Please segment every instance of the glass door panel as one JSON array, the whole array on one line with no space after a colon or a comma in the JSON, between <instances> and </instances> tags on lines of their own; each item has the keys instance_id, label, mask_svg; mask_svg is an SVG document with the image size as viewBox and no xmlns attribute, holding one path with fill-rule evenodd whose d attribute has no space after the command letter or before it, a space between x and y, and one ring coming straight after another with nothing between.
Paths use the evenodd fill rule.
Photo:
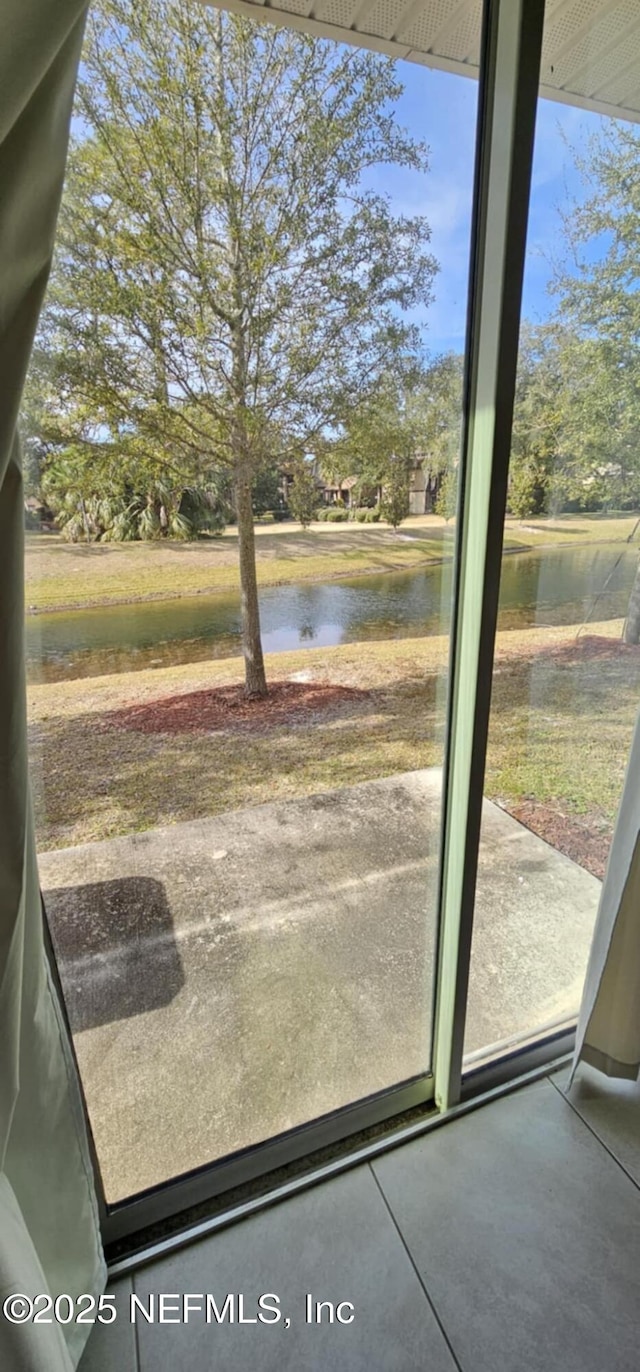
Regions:
<instances>
[{"instance_id":1,"label":"glass door panel","mask_svg":"<svg viewBox=\"0 0 640 1372\"><path fill-rule=\"evenodd\" d=\"M624 6L580 29L580 46L567 40L577 23L577 7L547 5L537 126L491 712L465 1044L467 1067L571 1023L577 1015L598 900L638 704L640 673L637 571L640 492L637 434L637 321L636 256L640 194L640 139L635 123L614 120L616 107L631 121L637 80L631 68L617 80L611 63L619 47ZM562 105L547 98L553 86L563 88Z\"/></svg>"},{"instance_id":2,"label":"glass door panel","mask_svg":"<svg viewBox=\"0 0 640 1372\"><path fill-rule=\"evenodd\" d=\"M476 83L193 6L100 6L89 22L57 259L25 402L29 710L41 881L108 1202L112 1203L429 1072L446 682L476 108ZM254 555L267 692L263 694L252 589Z\"/></svg>"}]
</instances>

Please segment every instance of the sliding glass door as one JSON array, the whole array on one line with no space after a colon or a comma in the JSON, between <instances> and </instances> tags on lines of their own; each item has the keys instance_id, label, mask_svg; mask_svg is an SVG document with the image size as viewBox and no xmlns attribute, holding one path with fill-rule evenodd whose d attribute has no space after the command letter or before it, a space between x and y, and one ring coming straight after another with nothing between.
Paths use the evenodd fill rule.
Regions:
<instances>
[{"instance_id":1,"label":"sliding glass door","mask_svg":"<svg viewBox=\"0 0 640 1372\"><path fill-rule=\"evenodd\" d=\"M577 1016L601 886L637 710L640 685L638 598L638 516L640 488L636 433L637 208L640 183L640 140L633 122L638 82L635 64L621 62L621 49L638 40L636 6L590 7L578 33L565 7L549 4L545 21L505 524L465 1047L468 1068L573 1025ZM550 98L559 84L574 100L560 105Z\"/></svg>"},{"instance_id":2,"label":"sliding glass door","mask_svg":"<svg viewBox=\"0 0 640 1372\"><path fill-rule=\"evenodd\" d=\"M638 635L634 236L637 145L631 122L638 93L620 47L638 28L629 6L570 6L543 0L489 0L484 4L372 7L355 22L346 1L298 14L292 31L283 8L250 18L172 0L101 0L89 25L57 258L25 402L29 711L42 888L104 1186L108 1237L118 1238L416 1109L450 1109L478 1078L472 1070L572 1028L637 698Z\"/></svg>"},{"instance_id":3,"label":"sliding glass door","mask_svg":"<svg viewBox=\"0 0 640 1372\"><path fill-rule=\"evenodd\" d=\"M42 887L108 1206L279 1138L301 1153L312 1145L290 1132L324 1119L324 1140L430 1098L442 784L476 128L477 83L193 5L157 0L144 6L104 2L89 19L58 251L23 413L29 466L27 565L29 702Z\"/></svg>"}]
</instances>

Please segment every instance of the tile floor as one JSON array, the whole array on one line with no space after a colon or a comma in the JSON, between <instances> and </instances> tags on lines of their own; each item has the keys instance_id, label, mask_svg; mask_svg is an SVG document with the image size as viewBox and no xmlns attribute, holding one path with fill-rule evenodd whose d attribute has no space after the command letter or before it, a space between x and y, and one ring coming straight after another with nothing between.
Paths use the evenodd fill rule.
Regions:
<instances>
[{"instance_id":1,"label":"tile floor","mask_svg":"<svg viewBox=\"0 0 640 1372\"><path fill-rule=\"evenodd\" d=\"M352 1171L109 1285L117 1297L118 1321L94 1330L79 1372L237 1372L327 1372L590 1372L636 1372L640 1365L640 1086L609 1082L586 1067L566 1097L567 1072L538 1081ZM164 1312L175 1319L184 1294L212 1295L220 1309L228 1293L245 1295L245 1316L254 1315L259 1294L279 1295L282 1318L274 1323L237 1323L208 1323L195 1304L188 1323L157 1323L159 1293L172 1297ZM341 1311L344 1322L306 1323L306 1294L314 1301L350 1302ZM156 1300L156 1323L128 1322L131 1292L147 1305L152 1292Z\"/></svg>"}]
</instances>

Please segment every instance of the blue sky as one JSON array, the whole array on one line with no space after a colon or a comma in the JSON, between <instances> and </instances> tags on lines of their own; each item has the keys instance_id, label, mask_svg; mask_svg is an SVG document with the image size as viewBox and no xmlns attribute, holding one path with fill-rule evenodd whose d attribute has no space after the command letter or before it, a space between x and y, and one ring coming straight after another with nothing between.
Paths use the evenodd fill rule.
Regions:
<instances>
[{"instance_id":1,"label":"blue sky","mask_svg":"<svg viewBox=\"0 0 640 1372\"><path fill-rule=\"evenodd\" d=\"M427 324L424 342L428 354L463 350L466 316L469 247L478 81L400 60L395 70L405 90L396 107L397 120L417 138L426 141L430 150L430 169L426 177L402 168L385 167L370 174L367 181L374 189L391 194L394 210L425 215L431 228L431 249L441 269L434 284L435 298L427 312L416 313L416 319ZM589 135L610 121L604 117L567 105L540 99L538 107L522 316L537 323L549 316L554 304L546 289L552 270L552 261L562 255L561 209L568 210L585 192L572 160L572 149L584 150ZM82 120L76 115L71 126L75 135L84 131Z\"/></svg>"},{"instance_id":2,"label":"blue sky","mask_svg":"<svg viewBox=\"0 0 640 1372\"><path fill-rule=\"evenodd\" d=\"M434 354L451 349L461 351L464 345L477 90L477 81L401 61L397 71L405 89L397 108L398 119L416 136L425 139L431 150L430 171L426 177L400 169L384 169L377 186L390 192L395 209L426 214L432 233L431 248L441 267L435 285L435 300L427 312L428 327L425 341L428 351ZM582 182L573 165L571 148L584 149L588 136L604 122L599 115L543 99L538 110L522 316L540 323L554 306L546 291L553 259L562 253L560 208L569 209L572 202L583 195Z\"/></svg>"}]
</instances>

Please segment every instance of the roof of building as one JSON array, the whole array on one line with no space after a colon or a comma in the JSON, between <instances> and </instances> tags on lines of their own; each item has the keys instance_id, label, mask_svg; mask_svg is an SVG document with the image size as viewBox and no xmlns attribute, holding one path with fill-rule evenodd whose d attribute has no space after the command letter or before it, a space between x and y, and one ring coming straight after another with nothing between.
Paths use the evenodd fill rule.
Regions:
<instances>
[{"instance_id":1,"label":"roof of building","mask_svg":"<svg viewBox=\"0 0 640 1372\"><path fill-rule=\"evenodd\" d=\"M220 6L255 18L361 46L432 67L478 77L483 0L267 0L217 0ZM637 0L547 0L541 71L541 96L637 122L640 117L640 6Z\"/></svg>"}]
</instances>

